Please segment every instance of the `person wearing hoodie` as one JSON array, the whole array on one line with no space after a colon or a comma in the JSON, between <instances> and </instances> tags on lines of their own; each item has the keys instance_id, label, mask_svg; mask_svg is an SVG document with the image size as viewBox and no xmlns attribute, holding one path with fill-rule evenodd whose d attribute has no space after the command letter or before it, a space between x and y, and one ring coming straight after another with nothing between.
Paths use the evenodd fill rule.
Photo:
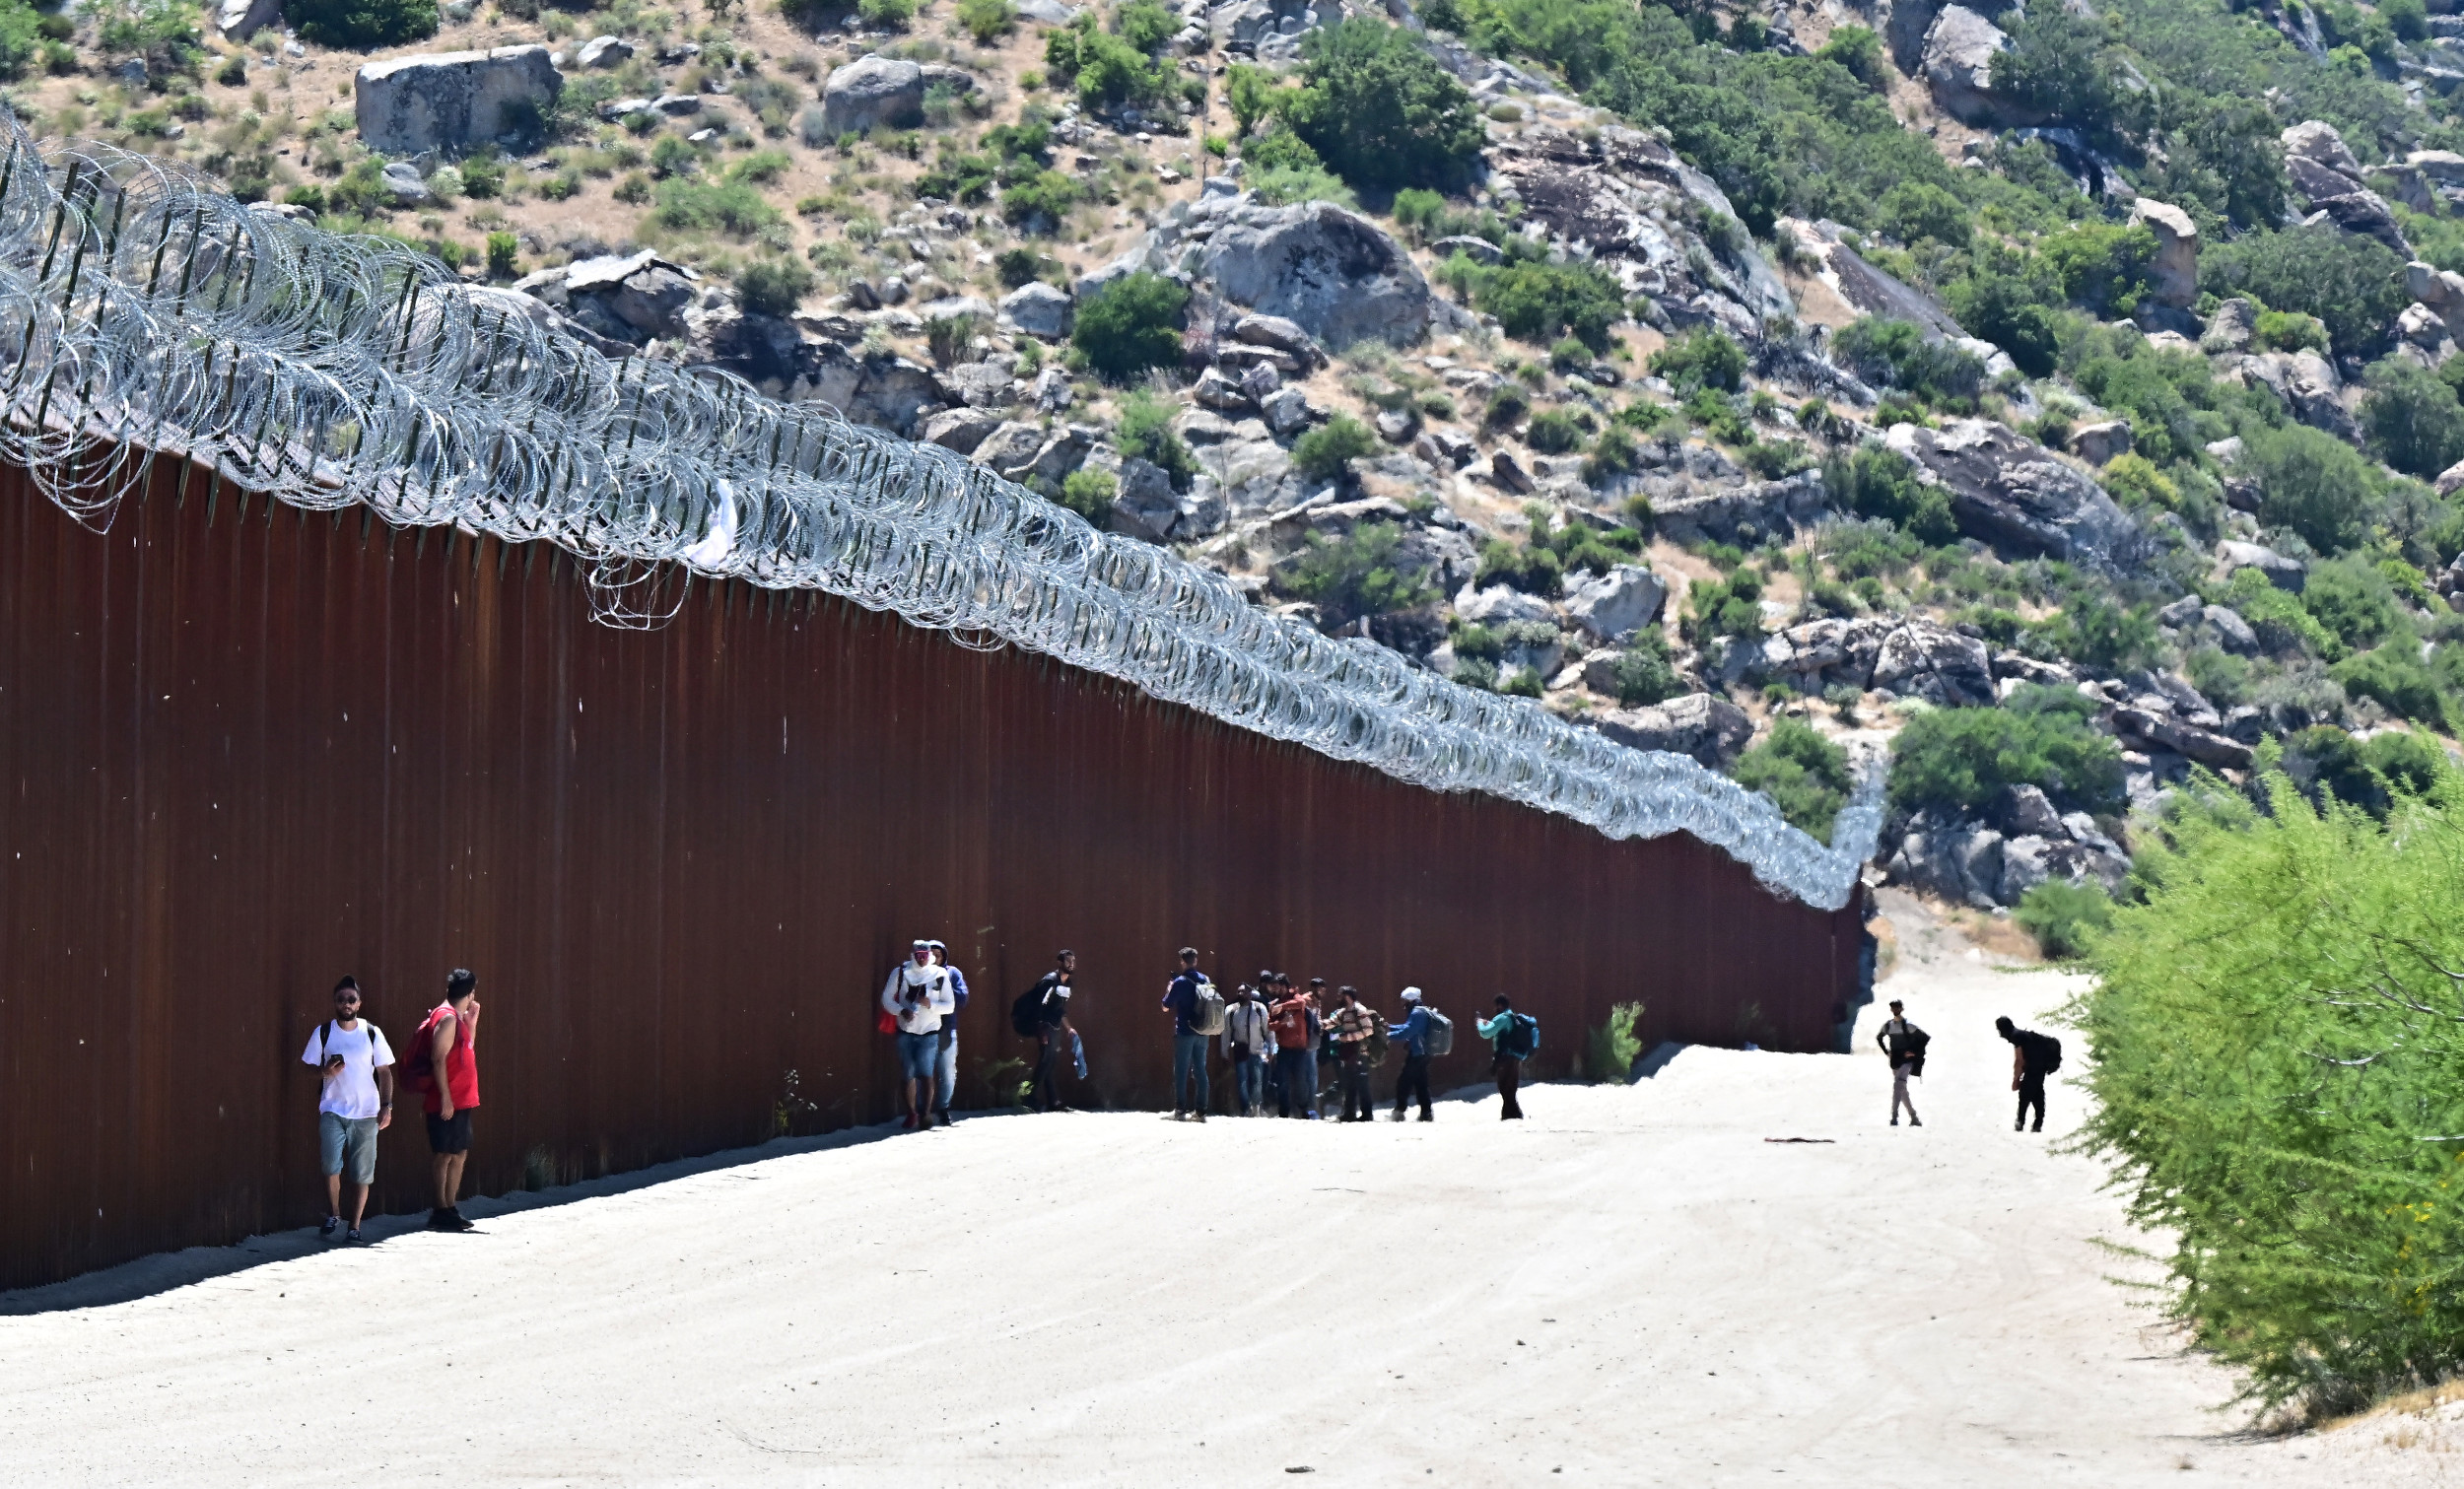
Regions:
<instances>
[{"instance_id":1,"label":"person wearing hoodie","mask_svg":"<svg viewBox=\"0 0 2464 1489\"><path fill-rule=\"evenodd\" d=\"M1210 1093L1205 1048L1206 1036L1198 1031L1196 1020L1199 1017L1199 988L1208 985L1208 979L1198 969L1198 952L1187 946L1180 953L1181 971L1168 985L1161 1007L1174 1017L1174 1109L1170 1119L1205 1121Z\"/></svg>"},{"instance_id":2,"label":"person wearing hoodie","mask_svg":"<svg viewBox=\"0 0 2464 1489\"><path fill-rule=\"evenodd\" d=\"M1396 1093L1393 1121L1403 1121L1409 1100L1416 1092L1419 1105L1419 1121L1434 1120L1428 1074L1427 1037L1429 1029L1428 1009L1424 1006L1422 990L1416 986L1406 986L1400 995L1409 1011L1402 1024L1390 1024L1388 1032L1389 1041L1400 1042L1407 1051Z\"/></svg>"},{"instance_id":3,"label":"person wearing hoodie","mask_svg":"<svg viewBox=\"0 0 2464 1489\"><path fill-rule=\"evenodd\" d=\"M1523 1060L1529 1055L1531 1033L1523 1027L1532 1022L1528 1016L1517 1013L1508 997L1500 994L1494 1000L1497 1011L1493 1018L1475 1021L1476 1032L1493 1045L1492 1072L1501 1098L1501 1119L1522 1119L1525 1116L1519 1104L1520 1073Z\"/></svg>"},{"instance_id":4,"label":"person wearing hoodie","mask_svg":"<svg viewBox=\"0 0 2464 1489\"><path fill-rule=\"evenodd\" d=\"M920 937L913 942L911 958L892 971L880 996L880 1008L894 1020L902 1080L902 1096L908 1111L902 1127L917 1131L930 1126L941 1023L955 1008L947 972L932 962L931 943Z\"/></svg>"},{"instance_id":5,"label":"person wearing hoodie","mask_svg":"<svg viewBox=\"0 0 2464 1489\"><path fill-rule=\"evenodd\" d=\"M970 993L962 971L949 965L946 945L936 938L928 943L935 966L944 970L948 978L953 1006L950 1015L943 1018L938 1034L935 1066L935 1095L931 1117L941 1126L951 1125L950 1108L954 1094L958 1059L957 1015L964 1011Z\"/></svg>"},{"instance_id":6,"label":"person wearing hoodie","mask_svg":"<svg viewBox=\"0 0 2464 1489\"><path fill-rule=\"evenodd\" d=\"M1252 1118L1263 1115L1266 1052L1274 1044L1268 1011L1253 986L1244 982L1237 987L1233 999L1226 1009L1222 1038L1225 1055L1235 1077L1238 1115Z\"/></svg>"}]
</instances>

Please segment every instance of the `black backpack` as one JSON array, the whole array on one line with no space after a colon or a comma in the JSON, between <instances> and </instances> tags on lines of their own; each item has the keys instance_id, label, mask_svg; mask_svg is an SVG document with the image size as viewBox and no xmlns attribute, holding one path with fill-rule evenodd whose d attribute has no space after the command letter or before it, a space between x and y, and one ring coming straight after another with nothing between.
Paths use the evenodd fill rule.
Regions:
<instances>
[{"instance_id":1,"label":"black backpack","mask_svg":"<svg viewBox=\"0 0 2464 1489\"><path fill-rule=\"evenodd\" d=\"M1053 984L1049 978L1040 981L1014 1000L1011 1010L1011 1021L1014 1032L1021 1037L1032 1039L1040 1037L1044 1021L1043 1012L1050 999L1050 991Z\"/></svg>"},{"instance_id":2,"label":"black backpack","mask_svg":"<svg viewBox=\"0 0 2464 1489\"><path fill-rule=\"evenodd\" d=\"M2058 1038L2034 1032L2030 1037L2032 1058L2028 1062L2032 1068L2032 1073L2050 1074L2060 1071L2062 1064L2062 1048Z\"/></svg>"},{"instance_id":3,"label":"black backpack","mask_svg":"<svg viewBox=\"0 0 2464 1489\"><path fill-rule=\"evenodd\" d=\"M1507 1015L1509 1023L1499 1034L1496 1045L1496 1053L1519 1060L1531 1058L1539 1047L1539 1025L1535 1017L1510 1010Z\"/></svg>"}]
</instances>

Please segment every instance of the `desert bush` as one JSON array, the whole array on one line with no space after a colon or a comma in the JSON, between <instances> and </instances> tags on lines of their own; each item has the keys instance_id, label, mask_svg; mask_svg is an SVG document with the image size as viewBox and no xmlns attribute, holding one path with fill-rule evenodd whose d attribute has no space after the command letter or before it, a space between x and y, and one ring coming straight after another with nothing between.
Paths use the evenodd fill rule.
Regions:
<instances>
[{"instance_id":1,"label":"desert bush","mask_svg":"<svg viewBox=\"0 0 2464 1489\"><path fill-rule=\"evenodd\" d=\"M1195 456L1173 425L1181 410L1178 404L1141 389L1130 392L1122 402L1122 412L1114 435L1117 446L1126 458L1142 458L1166 471L1177 488L1186 489L1198 470Z\"/></svg>"},{"instance_id":2,"label":"desert bush","mask_svg":"<svg viewBox=\"0 0 2464 1489\"><path fill-rule=\"evenodd\" d=\"M1632 1078L1632 1067L1642 1052L1637 1027L1645 1009L1643 1002L1635 1001L1613 1004L1605 1023L1587 1030L1584 1063L1586 1077L1593 1083L1624 1084Z\"/></svg>"},{"instance_id":3,"label":"desert bush","mask_svg":"<svg viewBox=\"0 0 2464 1489\"><path fill-rule=\"evenodd\" d=\"M1412 34L1378 18L1355 16L1306 34L1302 44L1304 86L1289 99L1276 101L1291 129L1314 148L1332 170L1356 188L1442 187L1466 178L1486 138L1470 94Z\"/></svg>"},{"instance_id":4,"label":"desert bush","mask_svg":"<svg viewBox=\"0 0 2464 1489\"><path fill-rule=\"evenodd\" d=\"M324 46L359 49L396 46L433 35L439 28L440 16L436 0L285 0L283 15L304 39Z\"/></svg>"},{"instance_id":5,"label":"desert bush","mask_svg":"<svg viewBox=\"0 0 2464 1489\"><path fill-rule=\"evenodd\" d=\"M1376 435L1365 425L1348 414L1336 414L1323 425L1304 433L1294 443L1291 450L1294 466L1312 479L1338 480L1348 476L1350 462L1373 453L1377 447Z\"/></svg>"},{"instance_id":6,"label":"desert bush","mask_svg":"<svg viewBox=\"0 0 2464 1489\"><path fill-rule=\"evenodd\" d=\"M736 276L736 286L742 305L747 311L783 318L792 313L804 298L817 287L817 280L809 268L793 258L760 258L746 265Z\"/></svg>"},{"instance_id":7,"label":"desert bush","mask_svg":"<svg viewBox=\"0 0 2464 1489\"><path fill-rule=\"evenodd\" d=\"M1019 15L1010 0L960 0L955 13L957 20L979 45L988 45L1014 30Z\"/></svg>"},{"instance_id":8,"label":"desert bush","mask_svg":"<svg viewBox=\"0 0 2464 1489\"><path fill-rule=\"evenodd\" d=\"M1180 361L1181 321L1188 300L1188 291L1170 280L1143 271L1125 276L1100 289L1077 306L1071 344L1100 374L1117 379L1129 378L1151 368L1176 365Z\"/></svg>"},{"instance_id":9,"label":"desert bush","mask_svg":"<svg viewBox=\"0 0 2464 1489\"><path fill-rule=\"evenodd\" d=\"M2100 885L2092 882L2074 883L2050 878L2026 891L2012 916L2034 937L2047 958L2073 961L2088 954L2093 937L2111 924L2112 901Z\"/></svg>"},{"instance_id":10,"label":"desert bush","mask_svg":"<svg viewBox=\"0 0 2464 1489\"><path fill-rule=\"evenodd\" d=\"M1745 352L1733 339L1715 328L1702 328L1672 341L1651 355L1648 366L1652 372L1667 379L1680 395L1705 387L1729 391L1740 389L1747 366Z\"/></svg>"},{"instance_id":11,"label":"desert bush","mask_svg":"<svg viewBox=\"0 0 2464 1489\"><path fill-rule=\"evenodd\" d=\"M1767 795L1790 823L1819 841L1828 842L1835 814L1845 805L1854 787L1844 751L1802 720L1784 716L1776 720L1768 734L1740 757L1732 775L1739 784Z\"/></svg>"},{"instance_id":12,"label":"desert bush","mask_svg":"<svg viewBox=\"0 0 2464 1489\"><path fill-rule=\"evenodd\" d=\"M1888 793L1892 805L1905 809L1939 806L1973 813L1986 807L2005 786L2036 784L2059 802L2089 811L2116 808L2122 803L2122 772L2117 746L2089 725L2095 707L2073 691L2024 685L2001 708L1932 710L1911 719L1895 738Z\"/></svg>"},{"instance_id":13,"label":"desert bush","mask_svg":"<svg viewBox=\"0 0 2464 1489\"><path fill-rule=\"evenodd\" d=\"M1348 533L1332 540L1311 532L1304 548L1278 568L1277 585L1291 593L1318 604L1328 620L1335 622L1410 608L1437 597L1419 571L1403 561L1403 529L1389 522L1363 522Z\"/></svg>"},{"instance_id":14,"label":"desert bush","mask_svg":"<svg viewBox=\"0 0 2464 1489\"><path fill-rule=\"evenodd\" d=\"M1076 512L1099 530L1108 527L1118 490L1118 480L1105 472L1081 469L1068 473L1062 484L1060 504Z\"/></svg>"}]
</instances>

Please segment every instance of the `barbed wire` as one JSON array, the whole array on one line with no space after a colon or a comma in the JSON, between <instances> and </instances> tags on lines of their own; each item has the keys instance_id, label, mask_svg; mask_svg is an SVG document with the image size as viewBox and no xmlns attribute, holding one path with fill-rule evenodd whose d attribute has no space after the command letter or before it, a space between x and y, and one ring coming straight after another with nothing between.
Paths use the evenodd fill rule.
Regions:
<instances>
[{"instance_id":1,"label":"barbed wire","mask_svg":"<svg viewBox=\"0 0 2464 1489\"><path fill-rule=\"evenodd\" d=\"M1881 776L1872 770L1824 845L1787 824L1773 804L1681 755L1629 749L1522 701L1458 686L1366 640L1333 639L1254 605L1220 576L1153 545L1108 532L939 446L909 443L812 403L779 403L725 372L640 356L614 362L526 313L522 296L462 283L436 260L392 240L332 235L237 202L185 168L92 142L37 141L0 114L0 457L22 467L72 519L102 531L161 458L309 510L364 507L390 522L555 543L585 564L595 619L617 626L657 626L681 604L683 574L839 595L978 647L1014 644L1134 685L1152 697L1438 791L1481 791L1568 817L1620 840L1682 832L1735 855L1771 888L1826 910L1843 906L1882 827Z\"/></svg>"}]
</instances>

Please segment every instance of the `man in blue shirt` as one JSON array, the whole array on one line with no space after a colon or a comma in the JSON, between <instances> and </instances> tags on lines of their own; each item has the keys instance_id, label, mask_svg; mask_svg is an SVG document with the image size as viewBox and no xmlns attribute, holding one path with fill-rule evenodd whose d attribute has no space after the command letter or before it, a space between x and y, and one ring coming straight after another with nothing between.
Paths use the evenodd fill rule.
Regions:
<instances>
[{"instance_id":1,"label":"man in blue shirt","mask_svg":"<svg viewBox=\"0 0 2464 1489\"><path fill-rule=\"evenodd\" d=\"M1187 946L1180 951L1182 970L1169 985L1161 1006L1174 1014L1174 1120L1183 1120L1194 1115L1196 1121L1204 1122L1209 1096L1206 1056L1207 1036L1198 1030L1199 987L1207 985L1207 979L1198 968L1198 952Z\"/></svg>"},{"instance_id":2,"label":"man in blue shirt","mask_svg":"<svg viewBox=\"0 0 2464 1489\"><path fill-rule=\"evenodd\" d=\"M1409 1098L1416 1092L1419 1104L1419 1121L1432 1121L1433 1114L1427 1070L1426 1039L1429 1027L1428 1011L1423 1005L1423 991L1416 986L1406 986L1400 995L1409 1010L1404 1023L1388 1025L1389 1040L1402 1043L1407 1053L1399 1082L1392 1121L1403 1121Z\"/></svg>"}]
</instances>

